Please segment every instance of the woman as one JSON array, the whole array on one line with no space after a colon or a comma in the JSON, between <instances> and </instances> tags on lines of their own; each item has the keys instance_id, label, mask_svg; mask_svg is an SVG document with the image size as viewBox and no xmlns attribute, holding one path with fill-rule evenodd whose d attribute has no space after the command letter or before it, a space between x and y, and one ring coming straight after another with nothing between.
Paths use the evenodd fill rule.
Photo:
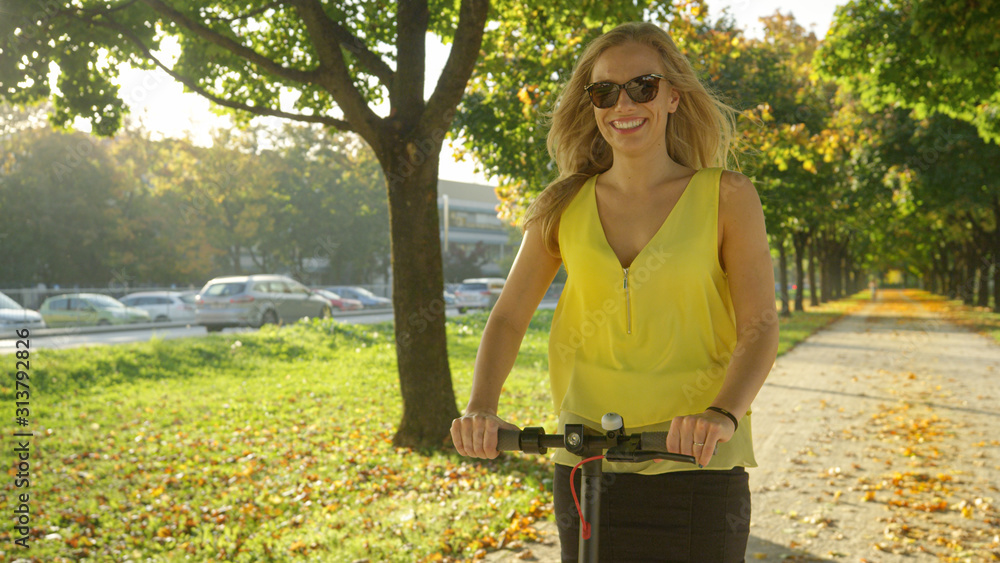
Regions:
<instances>
[{"instance_id":1,"label":"woman","mask_svg":"<svg viewBox=\"0 0 1000 563\"><path fill-rule=\"evenodd\" d=\"M561 429L568 422L599 428L603 413L621 413L629 433L668 429L667 450L697 457L699 468L672 462L633 464L604 463L608 488L602 493L601 561L742 561L749 531L750 503L746 467L755 467L750 434L750 407L776 357L778 330L773 293L773 275L761 204L754 187L745 176L721 169L734 137L734 111L708 92L666 32L649 23L621 25L588 45L558 101L547 143L560 173L527 210L523 242L502 293L486 325L475 365L471 396L464 416L454 421L451 436L460 455L495 458L497 427L514 428L497 415L499 396L533 312L562 263L569 274L550 329L549 363L553 402ZM564 562L576 559L578 522L569 491L570 467L580 460L560 449L555 455L554 497Z\"/></svg>"}]
</instances>

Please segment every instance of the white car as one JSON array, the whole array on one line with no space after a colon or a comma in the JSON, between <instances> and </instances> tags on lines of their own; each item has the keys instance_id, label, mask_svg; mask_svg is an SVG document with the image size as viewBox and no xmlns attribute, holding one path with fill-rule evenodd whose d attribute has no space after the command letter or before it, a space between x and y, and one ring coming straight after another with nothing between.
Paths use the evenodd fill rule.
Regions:
<instances>
[{"instance_id":1,"label":"white car","mask_svg":"<svg viewBox=\"0 0 1000 563\"><path fill-rule=\"evenodd\" d=\"M0 328L5 329L44 329L46 326L41 314L36 311L29 309L23 307L7 295L0 293ZM15 335L11 334L4 337L12 337Z\"/></svg>"},{"instance_id":2,"label":"white car","mask_svg":"<svg viewBox=\"0 0 1000 563\"><path fill-rule=\"evenodd\" d=\"M196 306L195 299L196 293L192 292L162 291L142 292L132 293L119 300L127 306L143 310L149 313L151 319L156 322L196 322Z\"/></svg>"},{"instance_id":3,"label":"white car","mask_svg":"<svg viewBox=\"0 0 1000 563\"><path fill-rule=\"evenodd\" d=\"M467 309L489 309L494 306L506 281L502 278L472 278L466 280L454 291L455 305L460 313L464 313Z\"/></svg>"}]
</instances>

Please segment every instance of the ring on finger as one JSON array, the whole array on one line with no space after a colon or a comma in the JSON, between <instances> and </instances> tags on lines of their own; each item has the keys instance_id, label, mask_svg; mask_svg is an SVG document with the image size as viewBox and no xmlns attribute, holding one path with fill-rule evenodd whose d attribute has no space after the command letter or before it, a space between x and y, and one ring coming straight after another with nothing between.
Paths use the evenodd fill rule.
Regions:
<instances>
[{"instance_id":1,"label":"ring on finger","mask_svg":"<svg viewBox=\"0 0 1000 563\"><path fill-rule=\"evenodd\" d=\"M705 444L706 443L693 442L693 445L696 446L704 446Z\"/></svg>"}]
</instances>

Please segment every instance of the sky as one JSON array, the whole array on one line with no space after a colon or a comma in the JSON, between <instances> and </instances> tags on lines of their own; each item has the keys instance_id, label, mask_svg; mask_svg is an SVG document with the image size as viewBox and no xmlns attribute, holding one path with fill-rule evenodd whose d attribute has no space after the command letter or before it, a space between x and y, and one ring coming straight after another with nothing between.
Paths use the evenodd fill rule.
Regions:
<instances>
[{"instance_id":1,"label":"sky","mask_svg":"<svg viewBox=\"0 0 1000 563\"><path fill-rule=\"evenodd\" d=\"M120 75L121 96L130 107L134 117L138 117L146 128L155 134L170 137L190 137L196 144L210 145L210 130L214 127L227 127L228 121L211 112L209 102L197 95L184 93L181 85L162 71L144 71L123 68ZM748 36L759 37L763 34L758 17L773 14L777 9L784 13L792 12L799 23L820 37L824 37L837 7L847 0L811 0L807 2L797 2L773 0L738 0L729 2L710 2L709 11L713 19L717 18L724 7L728 7L738 26L744 28ZM490 179L477 172L471 158L457 163L447 142L441 153L439 176L443 179L484 184L491 184ZM429 34L427 45L428 63L425 98L430 96L450 48L443 45ZM375 109L381 116L387 112L384 107ZM280 120L271 119L275 124Z\"/></svg>"}]
</instances>

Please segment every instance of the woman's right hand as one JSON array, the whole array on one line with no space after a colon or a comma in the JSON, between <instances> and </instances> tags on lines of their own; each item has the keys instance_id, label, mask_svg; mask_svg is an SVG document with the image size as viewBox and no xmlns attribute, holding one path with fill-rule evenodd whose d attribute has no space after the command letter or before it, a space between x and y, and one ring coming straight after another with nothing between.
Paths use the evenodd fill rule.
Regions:
<instances>
[{"instance_id":1,"label":"woman's right hand","mask_svg":"<svg viewBox=\"0 0 1000 563\"><path fill-rule=\"evenodd\" d=\"M519 430L517 426L507 422L492 413L486 412L470 412L459 418L453 420L451 431L451 436L456 449L460 455L488 459L494 459L500 454L497 450L497 429L502 428Z\"/></svg>"}]
</instances>

